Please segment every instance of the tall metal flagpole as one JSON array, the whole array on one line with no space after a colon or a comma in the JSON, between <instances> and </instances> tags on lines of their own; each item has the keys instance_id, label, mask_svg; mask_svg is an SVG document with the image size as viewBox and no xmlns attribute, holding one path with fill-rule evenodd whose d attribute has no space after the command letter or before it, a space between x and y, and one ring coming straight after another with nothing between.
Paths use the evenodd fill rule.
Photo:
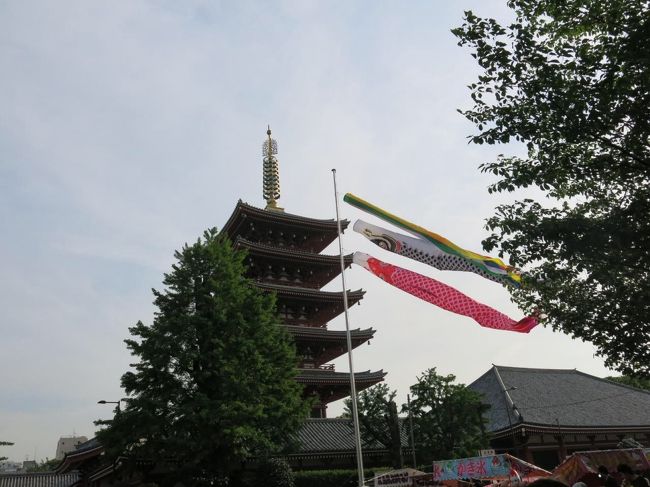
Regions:
<instances>
[{"instance_id":1,"label":"tall metal flagpole","mask_svg":"<svg viewBox=\"0 0 650 487\"><path fill-rule=\"evenodd\" d=\"M347 291L345 279L345 267L341 236L342 232L339 214L338 195L336 181L336 169L332 169L333 177L338 239L342 281L344 310L346 330L350 375L350 381L352 405L353 422L354 428L358 471L358 483L359 487L363 487L364 483L364 474L358 414L356 389L354 375L352 343L349 324Z\"/></svg>"}]
</instances>

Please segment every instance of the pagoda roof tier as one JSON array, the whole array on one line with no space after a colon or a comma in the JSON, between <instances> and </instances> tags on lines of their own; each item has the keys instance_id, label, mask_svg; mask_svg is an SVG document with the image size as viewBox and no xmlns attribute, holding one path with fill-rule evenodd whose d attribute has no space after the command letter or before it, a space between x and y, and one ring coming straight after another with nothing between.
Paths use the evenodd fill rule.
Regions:
<instances>
[{"instance_id":1,"label":"pagoda roof tier","mask_svg":"<svg viewBox=\"0 0 650 487\"><path fill-rule=\"evenodd\" d=\"M341 273L340 255L324 255L291 248L274 246L248 240L238 236L234 242L234 246L239 249L246 249L249 254L249 259L260 261L270 264L271 268L275 267L284 269L285 276L280 279L290 282L296 282L299 286L320 289ZM344 255L344 264L347 269L352 263L352 254ZM269 278L263 277L263 281L270 281L276 278L272 273L278 269L271 269Z\"/></svg>"},{"instance_id":2,"label":"pagoda roof tier","mask_svg":"<svg viewBox=\"0 0 650 487\"><path fill-rule=\"evenodd\" d=\"M232 214L222 229L233 241L239 236L255 241L262 241L277 242L279 237L281 241L280 246L293 247L308 250L315 253L319 253L335 240L338 234L336 219L316 219L275 210L268 210L257 208L239 200ZM349 220L341 220L341 227L343 232L349 224Z\"/></svg>"},{"instance_id":3,"label":"pagoda roof tier","mask_svg":"<svg viewBox=\"0 0 650 487\"><path fill-rule=\"evenodd\" d=\"M350 396L350 374L346 372L335 372L330 370L314 369L300 369L297 378L297 382L304 385L304 390L307 395L312 394L317 394L321 402L325 404ZM367 371L354 373L356 391L358 392L374 385L382 381L387 373L382 370L373 372Z\"/></svg>"},{"instance_id":4,"label":"pagoda roof tier","mask_svg":"<svg viewBox=\"0 0 650 487\"><path fill-rule=\"evenodd\" d=\"M347 352L347 334L345 330L330 330L322 328L318 328L288 325L286 328L293 337L297 347L299 354L305 355L307 351L311 357L311 360L317 367L336 358ZM358 329L350 330L351 340L353 349L373 338L375 330L371 328L362 330Z\"/></svg>"},{"instance_id":5,"label":"pagoda roof tier","mask_svg":"<svg viewBox=\"0 0 650 487\"><path fill-rule=\"evenodd\" d=\"M291 334L296 338L313 339L320 342L327 341L337 342L346 341L347 332L344 330L332 330L320 328L288 325L286 327ZM371 339L377 331L372 328L362 329L357 328L357 329L350 330L351 337L353 341L365 341Z\"/></svg>"},{"instance_id":6,"label":"pagoda roof tier","mask_svg":"<svg viewBox=\"0 0 650 487\"><path fill-rule=\"evenodd\" d=\"M293 286L279 285L260 282L254 282L255 286L266 292L275 292L278 300L278 309L286 325L300 325L314 327L323 327L331 320L343 312L343 291L331 292ZM350 307L357 303L363 298L365 291L361 290L353 291L347 291L348 306Z\"/></svg>"}]
</instances>

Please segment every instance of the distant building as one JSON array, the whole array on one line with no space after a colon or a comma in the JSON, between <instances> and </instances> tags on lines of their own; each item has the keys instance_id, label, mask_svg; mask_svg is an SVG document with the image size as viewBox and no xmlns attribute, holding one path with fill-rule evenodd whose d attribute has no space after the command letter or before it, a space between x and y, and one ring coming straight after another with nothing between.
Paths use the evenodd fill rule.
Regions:
<instances>
[{"instance_id":1,"label":"distant building","mask_svg":"<svg viewBox=\"0 0 650 487\"><path fill-rule=\"evenodd\" d=\"M553 468L573 452L589 450L612 449L625 438L631 438L645 446L650 446L650 392L623 385L583 373L574 369L542 369L494 366L468 387L482 394L485 402L491 406L487 414L492 447L499 453L510 453L529 462L547 469Z\"/></svg>"},{"instance_id":2,"label":"distant building","mask_svg":"<svg viewBox=\"0 0 650 487\"><path fill-rule=\"evenodd\" d=\"M27 472L28 471L34 470L37 466L37 462L34 460L24 460L22 464L22 470Z\"/></svg>"},{"instance_id":3,"label":"distant building","mask_svg":"<svg viewBox=\"0 0 650 487\"><path fill-rule=\"evenodd\" d=\"M65 454L70 452L76 449L79 445L88 441L87 437L83 436L64 436L58 440L55 459L60 460L64 458Z\"/></svg>"}]
</instances>

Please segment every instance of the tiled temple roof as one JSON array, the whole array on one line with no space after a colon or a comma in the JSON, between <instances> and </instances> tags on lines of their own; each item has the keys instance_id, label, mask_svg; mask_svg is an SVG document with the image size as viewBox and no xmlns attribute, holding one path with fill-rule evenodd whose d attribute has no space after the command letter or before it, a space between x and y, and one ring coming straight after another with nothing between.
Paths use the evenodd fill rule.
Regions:
<instances>
[{"instance_id":1,"label":"tiled temple roof","mask_svg":"<svg viewBox=\"0 0 650 487\"><path fill-rule=\"evenodd\" d=\"M338 342L347 338L345 330L332 330L321 328L300 326L286 325L287 330L295 337L311 337L326 341L334 341ZM376 331L370 327L366 329L356 329L350 330L351 338L354 340L368 340L372 338Z\"/></svg>"},{"instance_id":2,"label":"tiled temple roof","mask_svg":"<svg viewBox=\"0 0 650 487\"><path fill-rule=\"evenodd\" d=\"M79 473L75 471L63 474L58 474L51 472L27 473L5 474L0 474L0 487L70 487L79 481L80 477Z\"/></svg>"},{"instance_id":3,"label":"tiled temple roof","mask_svg":"<svg viewBox=\"0 0 650 487\"><path fill-rule=\"evenodd\" d=\"M255 283L255 285L261 289L275 292L281 296L302 298L324 302L343 302L343 295L342 291L337 292L323 291L311 288L305 288L293 286L289 286L266 283ZM351 306L363 298L365 291L360 290L354 291L347 291L349 305Z\"/></svg>"},{"instance_id":4,"label":"tiled temple roof","mask_svg":"<svg viewBox=\"0 0 650 487\"><path fill-rule=\"evenodd\" d=\"M311 384L320 384L343 385L349 384L350 380L350 374L346 372L336 372L327 370L315 369L300 369L297 378L298 383ZM382 380L387 373L382 370L371 372L369 370L362 372L355 372L355 382L359 384L368 383L374 383Z\"/></svg>"},{"instance_id":5,"label":"tiled temple roof","mask_svg":"<svg viewBox=\"0 0 650 487\"><path fill-rule=\"evenodd\" d=\"M485 402L492 406L487 414L489 431L497 431L524 424L558 429L558 423L562 429L574 427L580 429L627 428L640 427L650 429L650 392L623 385L583 373L574 369L546 369L507 367L495 365L478 379L469 385L471 389L482 394Z\"/></svg>"},{"instance_id":6,"label":"tiled temple roof","mask_svg":"<svg viewBox=\"0 0 650 487\"><path fill-rule=\"evenodd\" d=\"M313 453L318 453L332 451L341 452L346 451L354 455L355 447L354 431L352 420L348 418L325 418L321 419L306 419L297 436L298 442L298 454ZM408 431L404 424L402 424L401 430L401 442L403 447L409 447ZM363 449L386 449L383 445L378 442L363 443ZM405 421L400 417L400 422Z\"/></svg>"},{"instance_id":7,"label":"tiled temple roof","mask_svg":"<svg viewBox=\"0 0 650 487\"><path fill-rule=\"evenodd\" d=\"M340 265L340 259L339 255L326 255L289 248L269 245L250 241L240 237L237 237L234 242L235 247L248 249L257 254L267 255L277 257L286 257L294 261L297 260L308 263ZM352 254L344 255L344 262L346 267L350 266L352 262Z\"/></svg>"},{"instance_id":8,"label":"tiled temple roof","mask_svg":"<svg viewBox=\"0 0 650 487\"><path fill-rule=\"evenodd\" d=\"M97 457L103 454L104 448L100 443L96 437L81 444L73 451L66 453L60 464L54 470L58 473L69 472L77 468L76 465L83 462Z\"/></svg>"},{"instance_id":9,"label":"tiled temple roof","mask_svg":"<svg viewBox=\"0 0 650 487\"><path fill-rule=\"evenodd\" d=\"M315 249L317 253L321 251L331 243L336 237L338 233L336 220L332 219L316 219L279 211L264 210L250 205L239 200L233 212L221 230L232 238L240 234L241 226L248 221L255 221L272 223L274 225L283 225L289 227L300 228L304 228L322 232L328 236L328 238L323 239L320 245ZM341 227L343 232L350 223L346 220L341 220Z\"/></svg>"},{"instance_id":10,"label":"tiled temple roof","mask_svg":"<svg viewBox=\"0 0 650 487\"><path fill-rule=\"evenodd\" d=\"M337 224L335 219L317 219L294 214L282 211L267 210L256 207L239 200L230 218L223 227L224 232L228 230L236 218L236 214L245 213L257 216L266 219L279 222L286 222L297 223L308 226L328 228L336 230ZM349 220L341 220L342 228L346 228L349 224Z\"/></svg>"}]
</instances>

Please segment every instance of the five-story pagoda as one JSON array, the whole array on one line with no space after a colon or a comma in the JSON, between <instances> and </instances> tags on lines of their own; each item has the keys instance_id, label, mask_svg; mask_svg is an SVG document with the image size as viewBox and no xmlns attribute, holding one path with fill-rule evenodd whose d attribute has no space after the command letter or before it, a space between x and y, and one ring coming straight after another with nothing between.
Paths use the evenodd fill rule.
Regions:
<instances>
[{"instance_id":1,"label":"five-story pagoda","mask_svg":"<svg viewBox=\"0 0 650 487\"><path fill-rule=\"evenodd\" d=\"M304 386L304 395L316 397L311 416L318 418L326 417L327 404L350 395L350 373L336 372L330 361L347 352L346 331L328 330L328 322L343 312L343 292L328 292L321 289L340 274L341 268L339 255L322 255L322 251L337 238L337 223L334 219L327 220L315 219L287 213L276 204L280 196L277 144L269 128L263 147L263 195L267 203L265 209L256 208L240 201L222 229L237 247L248 251L248 276L263 290L276 293L278 310L285 325L294 338L300 362L297 381ZM357 392L382 381L385 373L381 371L354 373ZM375 332L372 328L350 330L353 348L371 339ZM362 299L364 291L347 291L348 302L351 307ZM352 261L351 254L344 257L345 266L349 267ZM350 222L344 220L341 224L343 231Z\"/></svg>"}]
</instances>

